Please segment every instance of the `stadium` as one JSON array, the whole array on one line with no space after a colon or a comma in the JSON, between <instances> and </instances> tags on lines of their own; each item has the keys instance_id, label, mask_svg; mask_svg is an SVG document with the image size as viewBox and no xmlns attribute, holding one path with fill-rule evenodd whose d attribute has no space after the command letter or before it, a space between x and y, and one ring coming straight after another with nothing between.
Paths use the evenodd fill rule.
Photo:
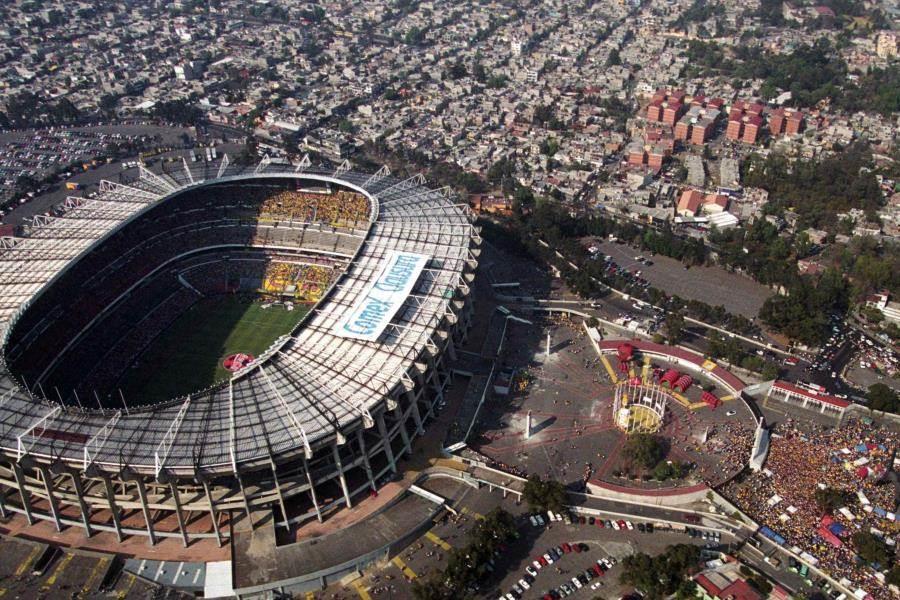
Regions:
<instances>
[{"instance_id":1,"label":"stadium","mask_svg":"<svg viewBox=\"0 0 900 600\"><path fill-rule=\"evenodd\" d=\"M70 198L53 215L36 218L20 237L2 239L0 250L0 326L3 336L0 388L0 514L21 513L31 525L45 520L57 528L81 527L86 535L147 536L150 545L169 537L187 544L196 539L228 540L230 516L270 510L277 525L294 526L317 519L373 493L397 472L397 463L431 419L449 381L447 362L466 338L472 311L470 291L481 240L468 212L446 189L429 190L421 176L398 180L384 168L374 174L353 173L346 162L333 171L313 167L307 157L298 166L265 160L251 167L230 164L226 155L220 163L180 164L169 172L155 173L141 166L138 178L124 183L102 182L96 199Z\"/></svg>"}]
</instances>

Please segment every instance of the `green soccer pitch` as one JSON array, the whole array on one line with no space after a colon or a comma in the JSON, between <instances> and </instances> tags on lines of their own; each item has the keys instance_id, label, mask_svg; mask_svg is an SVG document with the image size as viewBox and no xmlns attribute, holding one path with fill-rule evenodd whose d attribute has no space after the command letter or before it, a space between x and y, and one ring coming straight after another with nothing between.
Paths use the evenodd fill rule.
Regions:
<instances>
[{"instance_id":1,"label":"green soccer pitch","mask_svg":"<svg viewBox=\"0 0 900 600\"><path fill-rule=\"evenodd\" d=\"M194 392L229 378L230 374L223 366L223 360L229 355L243 353L258 357L278 337L291 331L309 311L309 306L296 305L293 312L278 304L263 309L260 302L245 296L219 296L200 300L177 319L142 353L120 381L120 387L128 405L156 403Z\"/></svg>"}]
</instances>

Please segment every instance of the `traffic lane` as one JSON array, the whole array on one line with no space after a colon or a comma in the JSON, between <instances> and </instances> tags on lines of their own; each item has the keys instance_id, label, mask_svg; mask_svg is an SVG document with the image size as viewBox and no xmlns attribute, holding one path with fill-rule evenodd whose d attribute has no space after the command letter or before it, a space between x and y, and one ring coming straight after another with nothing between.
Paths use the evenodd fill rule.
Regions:
<instances>
[{"instance_id":1,"label":"traffic lane","mask_svg":"<svg viewBox=\"0 0 900 600\"><path fill-rule=\"evenodd\" d=\"M606 241L597 244L601 251L609 256L621 267L633 272L638 270L642 271L642 277L655 287L669 294L704 302L712 306L722 305L729 312L751 318L756 317L765 300L772 295L768 288L748 278L727 271L720 267L692 267L686 270L680 261L658 254L651 257L648 251L642 252L628 245ZM649 266L634 259L639 255L650 259L653 264Z\"/></svg>"}]
</instances>

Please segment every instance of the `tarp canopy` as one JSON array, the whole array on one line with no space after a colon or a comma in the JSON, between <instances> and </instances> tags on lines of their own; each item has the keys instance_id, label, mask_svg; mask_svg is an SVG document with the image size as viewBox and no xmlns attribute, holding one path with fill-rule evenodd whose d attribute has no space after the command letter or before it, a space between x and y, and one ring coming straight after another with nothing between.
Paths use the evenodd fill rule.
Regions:
<instances>
[{"instance_id":1,"label":"tarp canopy","mask_svg":"<svg viewBox=\"0 0 900 600\"><path fill-rule=\"evenodd\" d=\"M826 541L832 545L837 548L841 547L843 544L841 540L834 534L828 529L824 527L819 527L817 533Z\"/></svg>"},{"instance_id":2,"label":"tarp canopy","mask_svg":"<svg viewBox=\"0 0 900 600\"><path fill-rule=\"evenodd\" d=\"M628 361L633 357L633 353L634 349L632 345L627 343L623 343L617 347L617 351L619 360Z\"/></svg>"}]
</instances>

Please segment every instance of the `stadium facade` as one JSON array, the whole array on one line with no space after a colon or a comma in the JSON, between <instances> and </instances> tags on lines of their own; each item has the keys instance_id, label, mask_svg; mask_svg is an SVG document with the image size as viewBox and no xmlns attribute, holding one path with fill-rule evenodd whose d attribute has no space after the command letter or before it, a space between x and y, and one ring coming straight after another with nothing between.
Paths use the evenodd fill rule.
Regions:
<instances>
[{"instance_id":1,"label":"stadium facade","mask_svg":"<svg viewBox=\"0 0 900 600\"><path fill-rule=\"evenodd\" d=\"M0 253L0 321L4 336L0 383L0 514L19 513L31 523L48 520L57 529L80 526L87 536L106 531L118 536L146 536L151 545L166 537L188 542L201 537L227 541L229 516L272 509L276 522L286 526L318 518L371 494L397 473L397 462L424 431L450 380L447 364L466 337L472 314L471 285L477 263L479 236L466 205L458 204L450 190L426 188L423 177L395 178L385 168L374 174L353 173L346 163L333 170L268 161L249 167L230 165L226 155L221 163L182 164L166 173L154 173L141 166L139 177L126 183L103 182L95 199L69 199L56 217L37 217L20 238L3 238ZM43 378L22 375L38 360L49 365L71 340L47 338L49 333L79 320L65 311L65 296L88 279L131 263L94 264L112 251L125 257L130 249L115 246L145 242L120 234L170 206L178 208L179 198L199 190L271 182L347 190L368 199L367 221L357 227L309 222L263 222L222 213L220 224L195 207L160 234L165 252L141 270L127 267L137 282L185 255L209 250L274 249L343 262L343 270L302 322L244 369L213 387L151 406L128 406L87 408L90 399L67 397L42 385ZM381 313L365 303L396 302L397 306ZM391 298L378 297L376 289L387 290Z\"/></svg>"}]
</instances>

